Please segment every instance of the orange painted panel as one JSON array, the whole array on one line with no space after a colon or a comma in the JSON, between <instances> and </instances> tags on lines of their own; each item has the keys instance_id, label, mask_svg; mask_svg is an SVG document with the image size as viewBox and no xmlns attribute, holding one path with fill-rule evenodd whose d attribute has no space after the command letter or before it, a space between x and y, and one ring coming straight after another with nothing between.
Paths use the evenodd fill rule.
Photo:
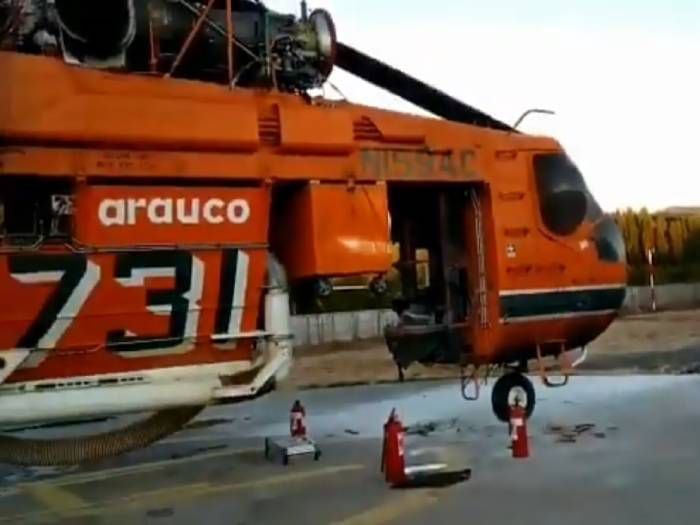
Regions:
<instances>
[{"instance_id":1,"label":"orange painted panel","mask_svg":"<svg viewBox=\"0 0 700 525\"><path fill-rule=\"evenodd\" d=\"M139 78L133 75L106 74L102 72L76 67L68 67L59 60L0 53L0 89L4 103L0 105L0 119L3 134L27 140L129 144L141 149L149 146L192 149L255 149L259 145L257 111L249 102L250 97L228 92L223 88L201 90L196 82Z\"/></svg>"},{"instance_id":2,"label":"orange painted panel","mask_svg":"<svg viewBox=\"0 0 700 525\"><path fill-rule=\"evenodd\" d=\"M387 194L385 185L359 185L353 188L343 185L308 185L296 193L285 206L279 228L275 235L275 244L291 278L318 276L336 276L369 273L383 273L391 267L392 253L389 232Z\"/></svg>"},{"instance_id":3,"label":"orange painted panel","mask_svg":"<svg viewBox=\"0 0 700 525\"><path fill-rule=\"evenodd\" d=\"M199 187L191 188L156 186L83 186L78 191L76 203L77 216L75 236L80 243L96 246L105 246L215 244L239 244L266 243L269 211L269 190L262 188L219 188Z\"/></svg>"},{"instance_id":4,"label":"orange painted panel","mask_svg":"<svg viewBox=\"0 0 700 525\"><path fill-rule=\"evenodd\" d=\"M319 108L304 106L294 107L296 106L280 106L281 134L281 149L286 152L325 153L346 153L352 150L354 141L351 117L350 113L344 109Z\"/></svg>"},{"instance_id":5,"label":"orange painted panel","mask_svg":"<svg viewBox=\"0 0 700 525\"><path fill-rule=\"evenodd\" d=\"M8 382L134 371L145 369L251 359L252 340L242 340L232 349L222 350L211 339L211 334L229 334L252 331L258 327L266 265L267 251L263 249L227 250L140 250L95 254L67 252L19 253L0 256L0 348L38 348L33 364L13 374Z\"/></svg>"},{"instance_id":6,"label":"orange painted panel","mask_svg":"<svg viewBox=\"0 0 700 525\"><path fill-rule=\"evenodd\" d=\"M404 144L425 144L426 133L422 119L414 118L405 118L400 121L396 119L390 113L383 114L378 112L371 117L370 121L376 126L384 140Z\"/></svg>"}]
</instances>

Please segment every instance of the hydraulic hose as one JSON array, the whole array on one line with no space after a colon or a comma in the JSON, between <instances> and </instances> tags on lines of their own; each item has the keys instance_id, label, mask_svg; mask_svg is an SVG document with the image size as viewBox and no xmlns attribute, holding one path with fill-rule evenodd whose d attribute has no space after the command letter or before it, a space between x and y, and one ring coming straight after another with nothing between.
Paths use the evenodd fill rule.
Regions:
<instances>
[{"instance_id":1,"label":"hydraulic hose","mask_svg":"<svg viewBox=\"0 0 700 525\"><path fill-rule=\"evenodd\" d=\"M121 454L147 446L179 430L200 412L205 406L164 409L147 418L119 429L89 436L57 439L27 439L4 435L0 435L0 462L29 466L48 466L69 465L92 461Z\"/></svg>"}]
</instances>

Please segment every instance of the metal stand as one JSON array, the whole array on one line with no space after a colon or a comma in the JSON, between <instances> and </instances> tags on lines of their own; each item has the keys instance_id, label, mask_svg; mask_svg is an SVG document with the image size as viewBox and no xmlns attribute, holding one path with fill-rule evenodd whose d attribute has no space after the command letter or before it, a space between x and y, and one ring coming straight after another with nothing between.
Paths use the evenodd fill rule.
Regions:
<instances>
[{"instance_id":1,"label":"metal stand","mask_svg":"<svg viewBox=\"0 0 700 525\"><path fill-rule=\"evenodd\" d=\"M307 437L281 437L269 438L265 438L265 458L270 459L276 457L280 457L283 465L288 465L291 456L313 455L314 460L317 461L321 458L321 450L313 440Z\"/></svg>"}]
</instances>

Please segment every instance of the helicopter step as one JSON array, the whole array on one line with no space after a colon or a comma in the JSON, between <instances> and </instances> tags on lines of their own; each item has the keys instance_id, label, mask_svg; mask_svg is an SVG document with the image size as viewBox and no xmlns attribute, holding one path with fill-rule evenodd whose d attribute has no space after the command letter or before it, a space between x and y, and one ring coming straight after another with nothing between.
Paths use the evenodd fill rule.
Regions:
<instances>
[{"instance_id":1,"label":"helicopter step","mask_svg":"<svg viewBox=\"0 0 700 525\"><path fill-rule=\"evenodd\" d=\"M555 365L546 366L542 350L542 345L536 344L536 350L538 369L538 374L545 386L554 388L564 386L568 384L569 379L573 372L573 365L570 358L570 353L566 351L565 341L556 340L558 341L550 341L543 344L554 344L559 346L559 350L555 355ZM553 381L549 373L553 372L562 378L558 381Z\"/></svg>"}]
</instances>

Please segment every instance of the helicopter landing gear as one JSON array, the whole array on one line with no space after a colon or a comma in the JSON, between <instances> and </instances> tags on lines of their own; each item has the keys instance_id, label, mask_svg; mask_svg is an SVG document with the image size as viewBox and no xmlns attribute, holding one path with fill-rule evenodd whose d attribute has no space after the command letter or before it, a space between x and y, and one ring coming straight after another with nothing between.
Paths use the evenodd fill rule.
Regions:
<instances>
[{"instance_id":1,"label":"helicopter landing gear","mask_svg":"<svg viewBox=\"0 0 700 525\"><path fill-rule=\"evenodd\" d=\"M528 419L534 411L536 399L535 392L532 382L524 375L517 371L511 371L500 377L496 382L493 388L491 399L493 412L500 421L507 422L509 421L510 406L514 404L516 396L519 396L521 406L525 407L526 415Z\"/></svg>"}]
</instances>

